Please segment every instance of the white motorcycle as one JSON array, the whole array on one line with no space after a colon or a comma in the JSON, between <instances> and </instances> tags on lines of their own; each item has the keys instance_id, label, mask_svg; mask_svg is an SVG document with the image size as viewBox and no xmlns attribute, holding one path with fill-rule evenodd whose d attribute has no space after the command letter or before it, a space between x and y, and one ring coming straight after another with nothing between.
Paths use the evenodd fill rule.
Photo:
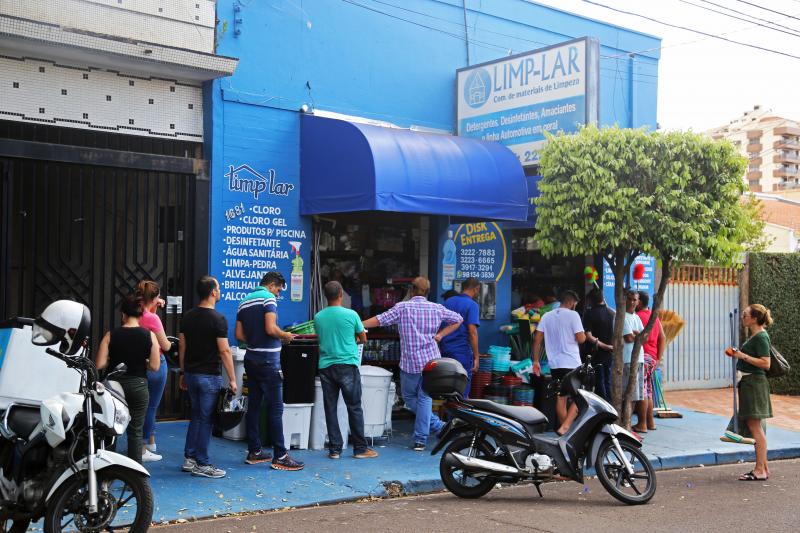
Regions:
<instances>
[{"instance_id":1,"label":"white motorcycle","mask_svg":"<svg viewBox=\"0 0 800 533\"><path fill-rule=\"evenodd\" d=\"M52 304L35 320L15 319L21 323L33 325L32 342L37 345L53 345L60 342L59 351L48 347L45 352L81 374L79 391L63 392L43 401L40 406L12 403L0 412L0 532L25 532L31 522L44 518L45 533L115 531L146 532L152 519L153 499L146 469L127 457L105 449L125 432L131 417L119 384L108 379L125 372L125 365L120 365L101 382L95 364L88 356L89 311L84 305L62 299Z\"/></svg>"}]
</instances>

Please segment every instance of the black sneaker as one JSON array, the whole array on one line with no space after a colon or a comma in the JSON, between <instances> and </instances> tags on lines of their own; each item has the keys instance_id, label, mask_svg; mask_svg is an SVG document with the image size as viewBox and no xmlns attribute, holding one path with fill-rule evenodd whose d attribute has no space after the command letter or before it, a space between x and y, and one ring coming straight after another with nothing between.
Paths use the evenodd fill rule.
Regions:
<instances>
[{"instance_id":1,"label":"black sneaker","mask_svg":"<svg viewBox=\"0 0 800 533\"><path fill-rule=\"evenodd\" d=\"M277 459L273 459L272 464L272 468L277 470L294 471L302 470L304 467L304 463L295 460L290 457L288 453L281 458Z\"/></svg>"},{"instance_id":2,"label":"black sneaker","mask_svg":"<svg viewBox=\"0 0 800 533\"><path fill-rule=\"evenodd\" d=\"M246 458L245 463L251 465L267 462L272 460L272 456L266 453L262 450L259 450L257 453L249 452Z\"/></svg>"},{"instance_id":3,"label":"black sneaker","mask_svg":"<svg viewBox=\"0 0 800 533\"><path fill-rule=\"evenodd\" d=\"M416 451L424 451L426 446L425 443L416 442L412 447L413 450Z\"/></svg>"}]
</instances>

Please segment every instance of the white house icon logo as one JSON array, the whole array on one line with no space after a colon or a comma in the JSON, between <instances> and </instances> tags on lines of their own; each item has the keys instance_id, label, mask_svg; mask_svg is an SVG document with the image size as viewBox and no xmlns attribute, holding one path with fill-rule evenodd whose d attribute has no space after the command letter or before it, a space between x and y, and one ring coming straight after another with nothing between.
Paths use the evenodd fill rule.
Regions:
<instances>
[{"instance_id":1,"label":"white house icon logo","mask_svg":"<svg viewBox=\"0 0 800 533\"><path fill-rule=\"evenodd\" d=\"M273 195L288 196L289 192L295 188L294 184L281 182L276 182L276 171L273 169L269 169L267 177L261 174L248 165L244 164L236 167L229 165L229 171L224 175L228 180L228 190L235 192L243 192L252 194L256 201L260 194L266 192Z\"/></svg>"},{"instance_id":2,"label":"white house icon logo","mask_svg":"<svg viewBox=\"0 0 800 533\"><path fill-rule=\"evenodd\" d=\"M473 108L478 108L485 104L489 98L491 91L491 79L489 73L482 67L471 72L467 77L465 81L463 98L468 105Z\"/></svg>"}]
</instances>

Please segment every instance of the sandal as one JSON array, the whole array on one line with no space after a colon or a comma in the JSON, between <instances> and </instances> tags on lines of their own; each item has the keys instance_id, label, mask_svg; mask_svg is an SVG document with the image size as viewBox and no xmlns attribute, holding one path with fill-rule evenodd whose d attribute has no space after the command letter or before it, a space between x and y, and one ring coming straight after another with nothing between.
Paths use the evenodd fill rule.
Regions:
<instances>
[{"instance_id":1,"label":"sandal","mask_svg":"<svg viewBox=\"0 0 800 533\"><path fill-rule=\"evenodd\" d=\"M737 479L740 481L764 481L768 480L769 476L768 476L761 478L756 476L752 470L751 471L742 475Z\"/></svg>"}]
</instances>

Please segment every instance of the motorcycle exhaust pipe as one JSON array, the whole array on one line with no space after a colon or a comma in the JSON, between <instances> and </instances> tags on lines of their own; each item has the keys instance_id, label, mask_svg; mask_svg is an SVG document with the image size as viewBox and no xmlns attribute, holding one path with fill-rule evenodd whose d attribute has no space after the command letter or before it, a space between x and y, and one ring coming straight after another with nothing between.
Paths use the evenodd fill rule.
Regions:
<instances>
[{"instance_id":1,"label":"motorcycle exhaust pipe","mask_svg":"<svg viewBox=\"0 0 800 533\"><path fill-rule=\"evenodd\" d=\"M517 468L510 466L486 460L465 456L459 453L451 452L449 455L454 459L462 466L471 470L487 470L500 473L517 475L521 473Z\"/></svg>"}]
</instances>

